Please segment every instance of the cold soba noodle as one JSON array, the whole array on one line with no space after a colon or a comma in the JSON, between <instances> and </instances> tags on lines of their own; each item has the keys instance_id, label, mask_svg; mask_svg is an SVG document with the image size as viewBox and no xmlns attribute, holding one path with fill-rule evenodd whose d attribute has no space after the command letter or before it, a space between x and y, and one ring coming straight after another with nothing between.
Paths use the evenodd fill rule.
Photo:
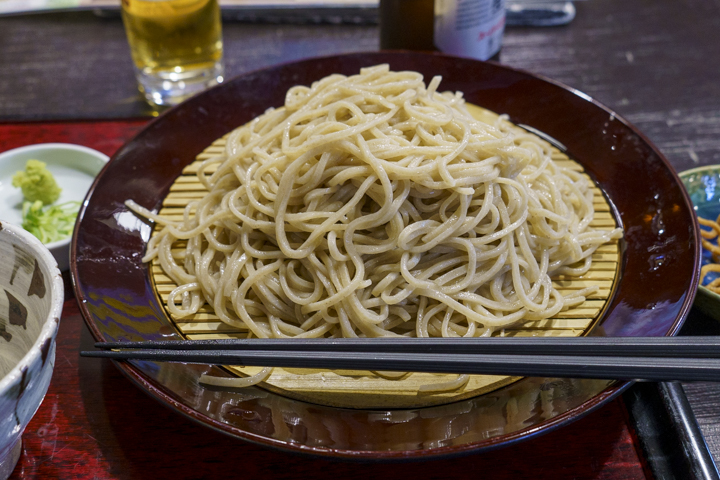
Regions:
<instances>
[{"instance_id":1,"label":"cold soba noodle","mask_svg":"<svg viewBox=\"0 0 720 480\"><path fill-rule=\"evenodd\" d=\"M623 235L619 229L599 231L588 228L594 214L590 181L581 173L560 167L551 160L549 147L532 135L520 134L502 116L494 126L476 120L467 112L461 93L439 93L440 76L425 85L419 72L391 72L384 64L352 76L330 75L309 87L295 86L288 91L284 107L270 110L228 135L225 153L202 163L197 176L210 193L185 207L183 222L171 222L129 202L132 209L156 221L162 229L150 240L144 262L157 257L167 275L179 285L169 297L167 309L178 317L194 314L207 302L224 323L248 329L250 337L368 337L397 336L428 337L486 336L522 320L543 319L582 302L593 289L577 290L565 297L551 283L551 275L581 275L590 269L592 253L602 244ZM178 240L187 241L184 257L174 258L172 248ZM245 383L262 380L267 371Z\"/></svg>"}]
</instances>

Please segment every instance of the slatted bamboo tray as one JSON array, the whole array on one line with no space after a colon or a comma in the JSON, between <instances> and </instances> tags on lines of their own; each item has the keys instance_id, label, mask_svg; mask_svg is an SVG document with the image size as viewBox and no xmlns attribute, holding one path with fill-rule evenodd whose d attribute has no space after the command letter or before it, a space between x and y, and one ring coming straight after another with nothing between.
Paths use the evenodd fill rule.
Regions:
<instances>
[{"instance_id":1,"label":"slatted bamboo tray","mask_svg":"<svg viewBox=\"0 0 720 480\"><path fill-rule=\"evenodd\" d=\"M483 394L516 381L517 377L473 375L463 387L451 391L423 394L417 392L420 385L450 381L458 376L420 373L408 374L399 379L388 379L367 371L337 371L276 368L262 387L289 397L309 402L348 408L416 408L452 402ZM597 286L598 290L578 306L562 311L550 319L520 323L495 333L508 336L580 336L586 333L601 316L619 278L620 254L618 242L602 245L593 255L592 270L580 277L560 276L552 280L560 292ZM197 157L196 161L186 167L171 187L159 214L170 219L181 219L184 207L192 200L203 197L207 190L196 178L199 163L224 152L225 141L224 137L217 140ZM178 318L165 311L180 334L187 339L243 338L248 332L220 322L210 306L205 305L198 313L190 317ZM612 210L601 190L594 186L595 217L590 227L600 229L611 229L617 226ZM160 302L166 306L169 293L177 286L163 271L156 259L150 267L150 275ZM553 161L563 166L578 171L584 170L579 164L553 146ZM497 118L497 114L474 106L469 106L472 114L479 119L491 123ZM227 367L230 372L239 376L251 375L261 371L259 367Z\"/></svg>"}]
</instances>

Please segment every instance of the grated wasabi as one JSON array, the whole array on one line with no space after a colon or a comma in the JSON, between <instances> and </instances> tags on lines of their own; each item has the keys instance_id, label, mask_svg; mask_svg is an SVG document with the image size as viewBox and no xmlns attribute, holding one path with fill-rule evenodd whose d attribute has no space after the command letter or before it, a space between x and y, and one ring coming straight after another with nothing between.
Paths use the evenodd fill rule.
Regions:
<instances>
[{"instance_id":1,"label":"grated wasabi","mask_svg":"<svg viewBox=\"0 0 720 480\"><path fill-rule=\"evenodd\" d=\"M46 164L40 160L27 160L25 170L16 172L12 180L13 187L21 188L23 195L26 201L33 202L39 201L45 205L49 205L57 201L60 196L61 189L57 184L51 172L46 168Z\"/></svg>"},{"instance_id":2,"label":"grated wasabi","mask_svg":"<svg viewBox=\"0 0 720 480\"><path fill-rule=\"evenodd\" d=\"M36 237L45 244L60 240L71 235L80 206L80 202L73 201L57 205L51 205L60 198L61 189L44 162L37 160L28 160L24 171L19 171L13 176L12 185L17 188L21 188L24 198L22 206L22 227Z\"/></svg>"}]
</instances>

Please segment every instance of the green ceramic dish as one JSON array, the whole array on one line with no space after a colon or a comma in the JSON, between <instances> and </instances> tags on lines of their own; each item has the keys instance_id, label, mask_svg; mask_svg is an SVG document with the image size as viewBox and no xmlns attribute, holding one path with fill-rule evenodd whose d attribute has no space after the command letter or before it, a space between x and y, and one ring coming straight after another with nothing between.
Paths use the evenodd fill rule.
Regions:
<instances>
[{"instance_id":1,"label":"green ceramic dish","mask_svg":"<svg viewBox=\"0 0 720 480\"><path fill-rule=\"evenodd\" d=\"M705 218L715 220L720 214L720 165L698 167L678 174L689 194L697 215ZM720 295L700 285L693 304L706 314L720 320ZM702 256L702 265L713 262L710 253L703 249ZM702 281L703 285L708 283L720 275L716 273L711 273Z\"/></svg>"}]
</instances>

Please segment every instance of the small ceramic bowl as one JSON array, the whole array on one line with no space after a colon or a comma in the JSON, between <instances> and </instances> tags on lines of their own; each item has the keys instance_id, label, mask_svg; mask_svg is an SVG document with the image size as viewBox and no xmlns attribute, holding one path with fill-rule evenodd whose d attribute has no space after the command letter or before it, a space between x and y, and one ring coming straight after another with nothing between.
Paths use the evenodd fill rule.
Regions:
<instances>
[{"instance_id":1,"label":"small ceramic bowl","mask_svg":"<svg viewBox=\"0 0 720 480\"><path fill-rule=\"evenodd\" d=\"M720 165L704 166L681 172L679 175L689 194L697 215L710 220L716 220L720 214ZM706 314L720 320L720 295L703 286L720 276L720 273L710 272L699 286L694 305ZM703 248L702 257L702 265L714 262L711 255L707 250ZM708 228L700 226L704 229Z\"/></svg>"},{"instance_id":2,"label":"small ceramic bowl","mask_svg":"<svg viewBox=\"0 0 720 480\"><path fill-rule=\"evenodd\" d=\"M95 177L108 161L108 156L95 150L78 145L58 143L48 143L22 147L0 153L0 221L6 221L16 225L22 225L22 209L23 196L21 190L12 186L12 177L17 171L24 170L27 160L33 159L45 162L62 190L60 197L56 204L72 201L82 202ZM72 236L46 245L57 261L60 270L67 270L69 266L69 250Z\"/></svg>"},{"instance_id":3,"label":"small ceramic bowl","mask_svg":"<svg viewBox=\"0 0 720 480\"><path fill-rule=\"evenodd\" d=\"M55 361L55 341L64 299L63 280L56 261L47 248L31 234L20 227L0 220L0 317L0 479L5 479L11 474L20 455L22 433L41 403L49 386Z\"/></svg>"}]
</instances>

